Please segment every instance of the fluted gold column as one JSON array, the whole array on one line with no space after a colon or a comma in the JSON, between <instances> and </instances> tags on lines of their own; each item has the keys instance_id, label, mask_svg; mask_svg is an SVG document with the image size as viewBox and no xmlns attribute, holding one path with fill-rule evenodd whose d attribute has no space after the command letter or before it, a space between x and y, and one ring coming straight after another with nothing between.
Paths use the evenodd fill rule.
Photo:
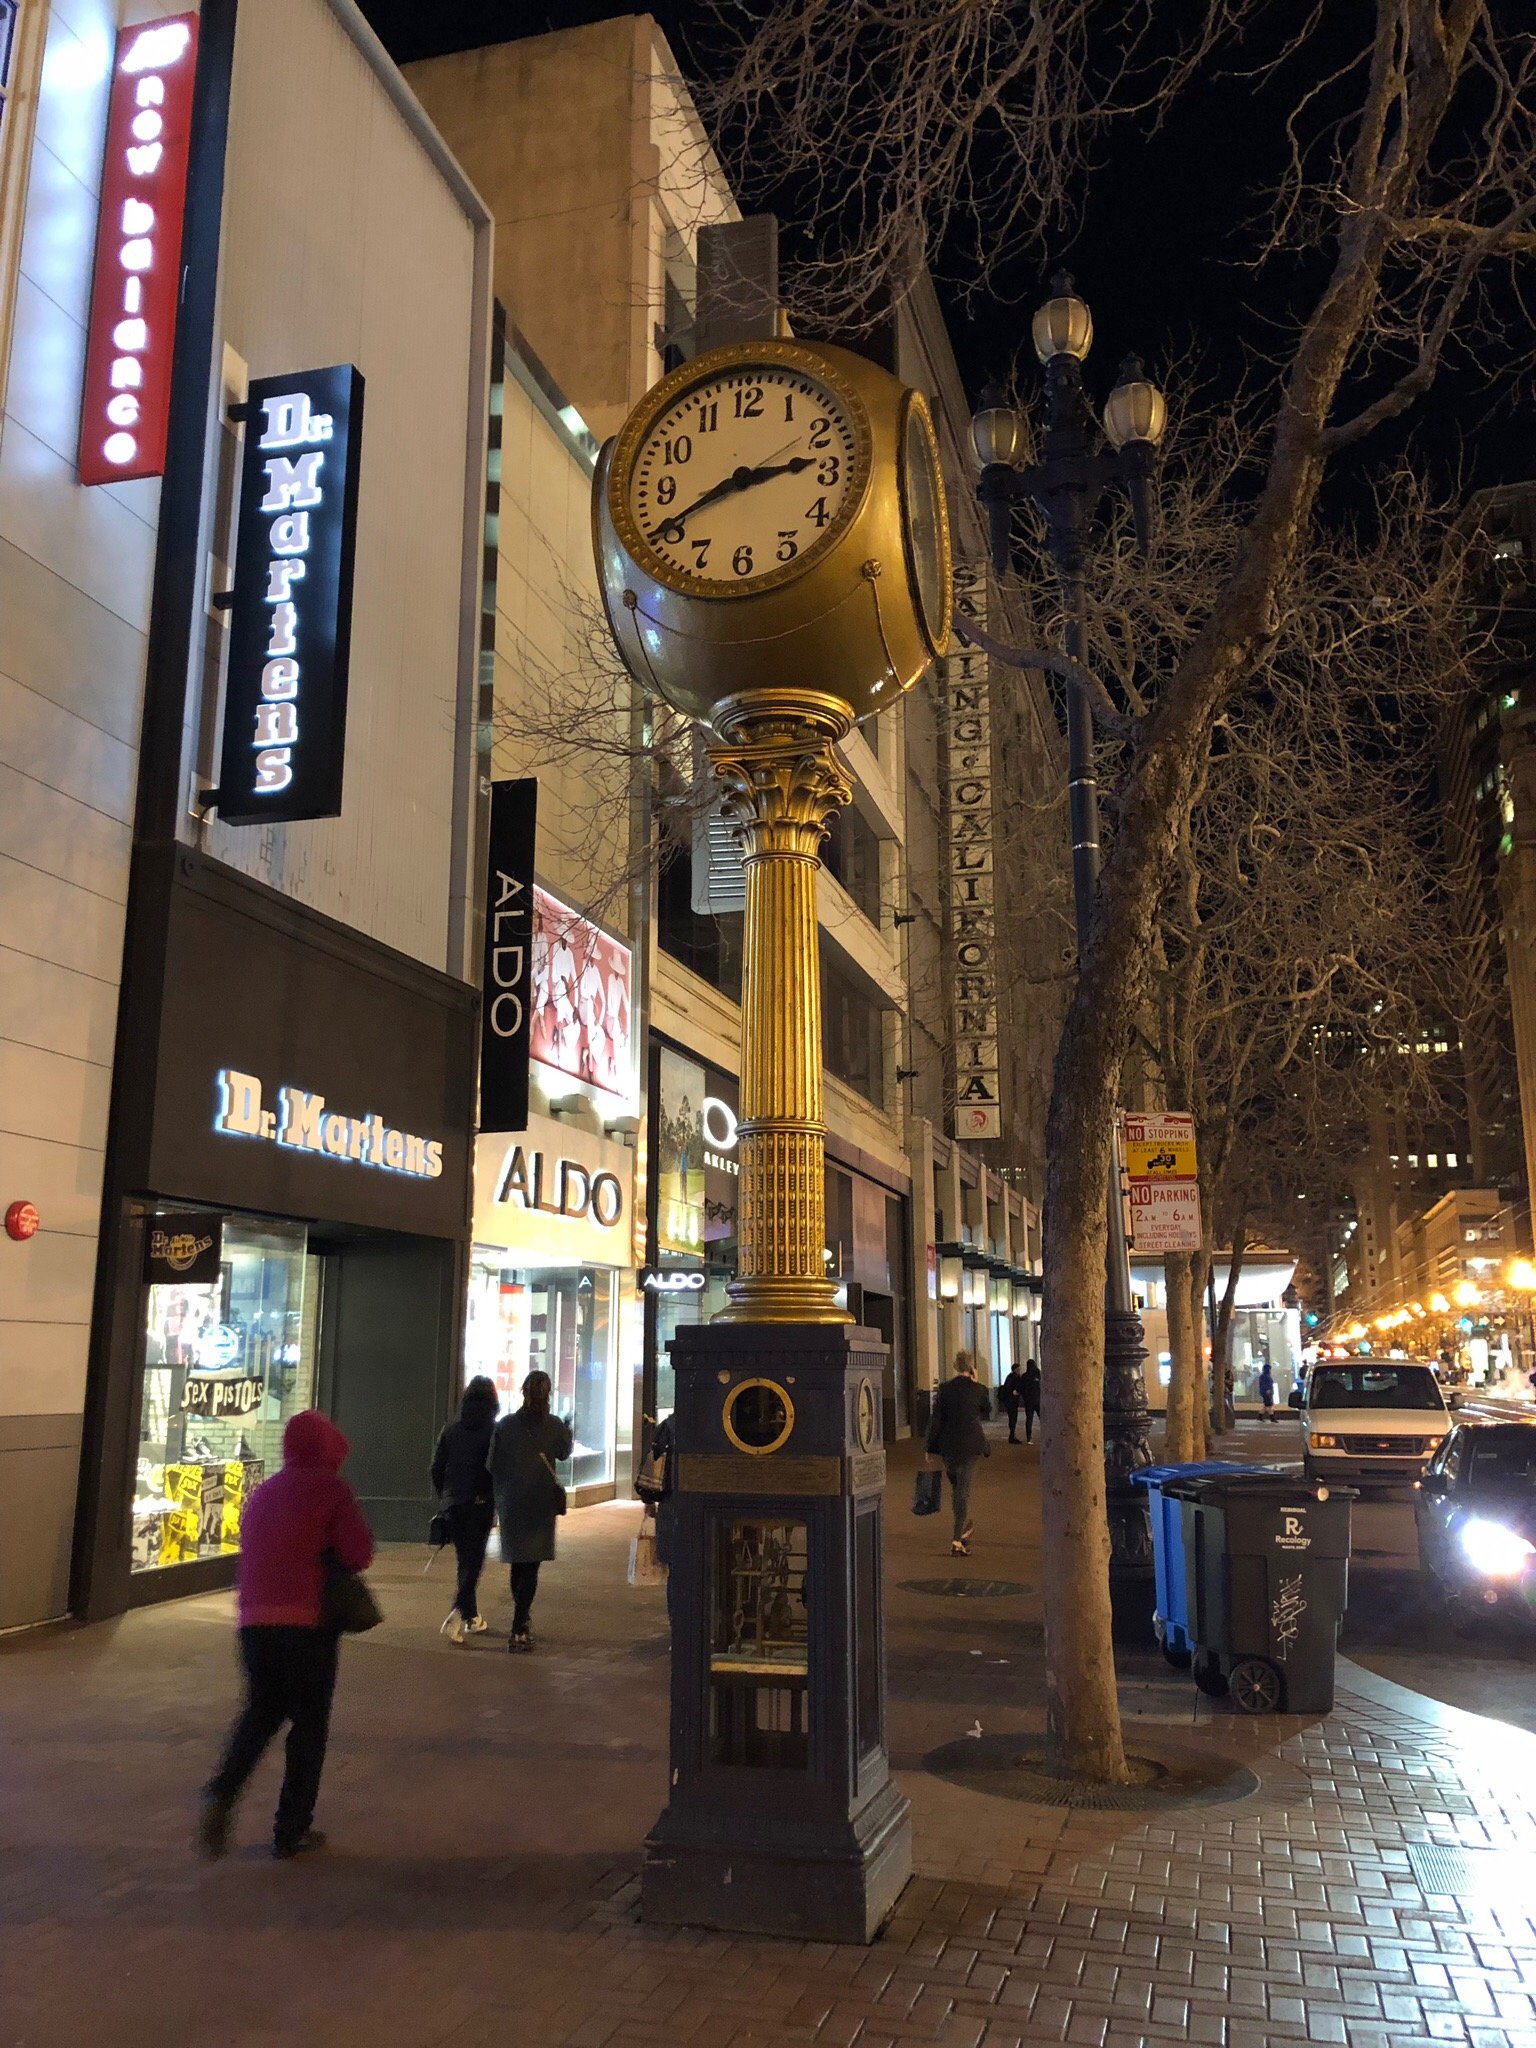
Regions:
<instances>
[{"instance_id":1,"label":"fluted gold column","mask_svg":"<svg viewBox=\"0 0 1536 2048\"><path fill-rule=\"evenodd\" d=\"M849 706L821 693L784 690L718 706L714 722L725 743L709 750L715 773L725 789L724 810L742 838L746 871L739 1174L739 1266L719 1321L846 1323L826 1273L821 988L816 891L821 844L831 812L851 801L852 784L833 751L852 724Z\"/></svg>"}]
</instances>

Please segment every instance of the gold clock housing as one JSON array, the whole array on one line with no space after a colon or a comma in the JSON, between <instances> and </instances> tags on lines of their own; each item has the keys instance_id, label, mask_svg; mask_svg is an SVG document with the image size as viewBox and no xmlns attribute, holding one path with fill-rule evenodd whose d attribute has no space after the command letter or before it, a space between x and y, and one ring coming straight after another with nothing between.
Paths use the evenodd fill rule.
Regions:
<instances>
[{"instance_id":1,"label":"gold clock housing","mask_svg":"<svg viewBox=\"0 0 1536 2048\"><path fill-rule=\"evenodd\" d=\"M734 344L691 360L653 387L603 453L594 486L594 539L599 577L614 639L635 679L708 725L761 694L790 687L842 702L855 720L867 718L919 680L949 640L949 525L927 402L877 365L836 347L781 340ZM701 575L689 565L679 517L791 469L814 479L811 456L833 452L840 497L822 506L826 522L799 537L787 558L739 547L734 574L717 557ZM773 401L824 392L827 402L816 416L830 429L823 450L801 447L786 423L784 445L745 457L726 432L733 397L755 370ZM657 501L657 450L674 428L723 403L706 455L699 437L690 437L687 485Z\"/></svg>"}]
</instances>

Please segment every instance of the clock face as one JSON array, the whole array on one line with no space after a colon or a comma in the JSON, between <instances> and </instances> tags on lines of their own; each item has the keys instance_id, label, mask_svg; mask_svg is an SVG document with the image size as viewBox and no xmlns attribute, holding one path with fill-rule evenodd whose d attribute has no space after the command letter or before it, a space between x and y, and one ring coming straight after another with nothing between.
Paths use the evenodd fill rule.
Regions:
<instances>
[{"instance_id":1,"label":"clock face","mask_svg":"<svg viewBox=\"0 0 1536 2048\"><path fill-rule=\"evenodd\" d=\"M934 434L925 409L916 403L908 404L902 448L904 526L911 570L925 633L934 652L940 652L947 633L949 564L947 525Z\"/></svg>"},{"instance_id":2,"label":"clock face","mask_svg":"<svg viewBox=\"0 0 1536 2048\"><path fill-rule=\"evenodd\" d=\"M877 1430L877 1414L875 1393L871 1381L865 1380L860 1383L858 1397L857 1429L859 1442L862 1449L868 1451L874 1443Z\"/></svg>"},{"instance_id":3,"label":"clock face","mask_svg":"<svg viewBox=\"0 0 1536 2048\"><path fill-rule=\"evenodd\" d=\"M823 379L794 365L767 362L733 367L693 385L650 425L634 457L626 488L627 509L647 550L670 581L686 579L684 587L710 596L755 591L790 580L839 536L858 505L868 465L868 430L852 402L835 393Z\"/></svg>"}]
</instances>

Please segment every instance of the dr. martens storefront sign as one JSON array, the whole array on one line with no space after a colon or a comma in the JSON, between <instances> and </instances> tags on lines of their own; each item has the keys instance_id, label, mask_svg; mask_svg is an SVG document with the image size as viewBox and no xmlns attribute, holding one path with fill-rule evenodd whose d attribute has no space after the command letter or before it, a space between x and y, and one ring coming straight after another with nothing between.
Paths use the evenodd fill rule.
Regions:
<instances>
[{"instance_id":1,"label":"dr. martens storefront sign","mask_svg":"<svg viewBox=\"0 0 1536 2048\"><path fill-rule=\"evenodd\" d=\"M233 591L229 599L228 664L219 788L208 798L228 824L287 822L339 815L341 810L364 380L353 365L341 366L254 381L241 414L246 421Z\"/></svg>"}]
</instances>

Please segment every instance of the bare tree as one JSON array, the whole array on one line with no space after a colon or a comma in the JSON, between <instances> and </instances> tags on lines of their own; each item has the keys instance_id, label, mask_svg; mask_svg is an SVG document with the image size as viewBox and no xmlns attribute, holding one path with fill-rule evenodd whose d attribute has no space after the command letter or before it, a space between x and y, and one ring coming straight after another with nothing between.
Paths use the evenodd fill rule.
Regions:
<instances>
[{"instance_id":1,"label":"bare tree","mask_svg":"<svg viewBox=\"0 0 1536 2048\"><path fill-rule=\"evenodd\" d=\"M1375 0L1349 63L1320 59L1322 7L1306 14L1272 68L1274 89L1289 89L1290 166L1254 239L1255 266L1285 265L1297 314L1288 330L1260 327L1249 338L1263 373L1250 401L1264 438L1246 493L1230 500L1231 542L1210 600L1189 612L1184 637L1135 680L1146 708L1129 739L1095 910L1057 1058L1047 1140L1044 1342L1058 1396L1043 1455L1049 1720L1062 1766L1104 1780L1127 1775L1111 1642L1102 1428L1104 1195L1122 1067L1145 1000L1162 904L1221 715L1299 614L1320 487L1331 461L1426 394L1457 328L1486 311L1485 281L1536 251L1536 143L1531 132L1536 41L1503 25L1489 0ZM1090 144L1135 145L1189 80L1205 76L1264 9L1235 0L1186 11L1194 26L1169 54L1161 10L1074 0L996 0L982 7L937 0L779 0L715 105L716 118L790 169L823 182L823 223L846 232L827 252L836 278L853 250L865 301L872 267L900 282L914 235L926 253L969 221L994 248L1055 224L1079 197ZM1502 336L1484 319L1483 355L1495 371L1526 349L1527 330Z\"/></svg>"}]
</instances>

